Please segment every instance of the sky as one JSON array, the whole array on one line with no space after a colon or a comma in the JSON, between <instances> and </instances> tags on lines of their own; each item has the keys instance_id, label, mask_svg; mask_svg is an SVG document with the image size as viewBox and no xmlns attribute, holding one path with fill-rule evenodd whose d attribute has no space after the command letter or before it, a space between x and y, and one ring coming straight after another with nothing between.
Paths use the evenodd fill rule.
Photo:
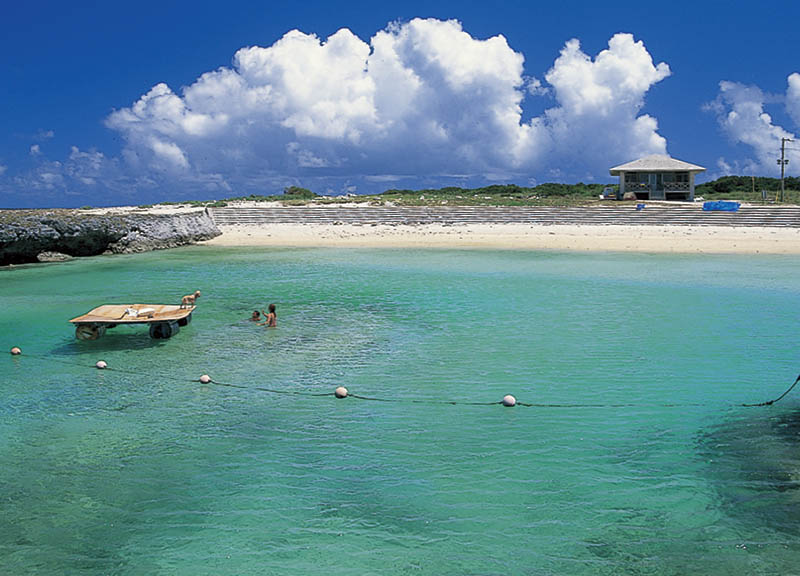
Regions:
<instances>
[{"instance_id":1,"label":"sky","mask_svg":"<svg viewBox=\"0 0 800 576\"><path fill-rule=\"evenodd\" d=\"M800 3L794 2L547 2L388 1L384 2L153 2L31 2L0 5L0 208L121 205L279 193L287 186L300 185L321 194L374 193L390 189L511 183L528 186L548 182L612 182L608 168L650 154L665 154L706 167L700 182L729 174L779 177L780 139L800 136ZM787 175L800 175L800 142L787 142Z\"/></svg>"}]
</instances>

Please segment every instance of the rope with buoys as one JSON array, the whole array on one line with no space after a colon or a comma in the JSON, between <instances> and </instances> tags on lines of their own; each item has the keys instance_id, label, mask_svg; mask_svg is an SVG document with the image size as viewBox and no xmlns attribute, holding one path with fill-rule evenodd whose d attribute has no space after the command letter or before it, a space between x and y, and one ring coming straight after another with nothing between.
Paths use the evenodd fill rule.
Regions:
<instances>
[{"instance_id":1,"label":"rope with buoys","mask_svg":"<svg viewBox=\"0 0 800 576\"><path fill-rule=\"evenodd\" d=\"M344 386L339 386L332 392L317 393L299 390L284 390L216 381L204 373L200 378L190 381L224 387L265 392L275 394L311 397L334 397L338 399L351 398L366 401L389 403L428 404L475 406L486 406L499 405L507 407L518 406L536 408L572 409L579 408L627 408L642 407L646 405L631 403L531 403L521 402L511 395L506 395L501 401L474 402L455 400L446 400L403 398L386 398L360 395L351 393ZM773 405L787 396L800 382L800 374L794 383L777 398L761 403L737 404L742 407L764 407ZM26 354L25 357L43 361L53 361L86 369L86 364L48 356L40 356L36 354ZM105 361L101 360L93 364L96 369L133 375L141 377L141 372L110 367ZM647 406L669 407L702 407L704 403L664 403ZM184 383L188 380L170 375L160 374L163 379ZM15 356L21 356L20 348L14 347L10 353Z\"/></svg>"},{"instance_id":2,"label":"rope with buoys","mask_svg":"<svg viewBox=\"0 0 800 576\"><path fill-rule=\"evenodd\" d=\"M256 386L248 386L237 384L221 382L212 379L204 380L202 377L191 381L207 384L213 384L218 386L249 390L254 390L277 394L293 395L297 396L318 397L333 396L336 392L315 393L297 390L282 390Z\"/></svg>"}]
</instances>

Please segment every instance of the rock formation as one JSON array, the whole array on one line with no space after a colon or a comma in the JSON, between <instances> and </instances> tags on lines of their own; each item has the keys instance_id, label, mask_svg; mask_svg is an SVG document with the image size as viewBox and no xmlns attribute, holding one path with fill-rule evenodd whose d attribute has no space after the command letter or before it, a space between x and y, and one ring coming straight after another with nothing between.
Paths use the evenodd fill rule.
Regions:
<instances>
[{"instance_id":1,"label":"rock formation","mask_svg":"<svg viewBox=\"0 0 800 576\"><path fill-rule=\"evenodd\" d=\"M84 213L79 210L8 210L0 211L0 265L16 264L40 261L36 258L42 253L55 252L69 256L89 256L107 253L131 253L170 248L216 237L221 234L206 210L169 214L133 213L111 213L102 214Z\"/></svg>"}]
</instances>

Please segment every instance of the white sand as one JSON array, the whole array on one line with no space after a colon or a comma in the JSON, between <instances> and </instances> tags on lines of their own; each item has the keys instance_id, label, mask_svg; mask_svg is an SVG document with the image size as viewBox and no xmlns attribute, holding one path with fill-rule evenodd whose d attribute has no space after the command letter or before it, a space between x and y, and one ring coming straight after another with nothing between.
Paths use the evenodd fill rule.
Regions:
<instances>
[{"instance_id":1,"label":"white sand","mask_svg":"<svg viewBox=\"0 0 800 576\"><path fill-rule=\"evenodd\" d=\"M800 229L790 228L654 226L533 225L524 224L381 225L266 224L258 226L221 226L223 235L204 243L209 245L230 246L318 247L323 246L514 249L570 251L620 251L698 253L743 253L800 254Z\"/></svg>"}]
</instances>

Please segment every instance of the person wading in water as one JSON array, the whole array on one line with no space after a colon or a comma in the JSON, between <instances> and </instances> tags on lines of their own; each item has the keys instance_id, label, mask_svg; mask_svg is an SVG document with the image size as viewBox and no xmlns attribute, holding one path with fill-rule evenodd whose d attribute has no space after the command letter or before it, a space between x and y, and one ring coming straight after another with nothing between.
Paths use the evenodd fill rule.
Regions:
<instances>
[{"instance_id":1,"label":"person wading in water","mask_svg":"<svg viewBox=\"0 0 800 576\"><path fill-rule=\"evenodd\" d=\"M264 314L265 322L257 324L257 325L268 327L276 327L277 325L276 304L270 304L268 308L269 312Z\"/></svg>"}]
</instances>

